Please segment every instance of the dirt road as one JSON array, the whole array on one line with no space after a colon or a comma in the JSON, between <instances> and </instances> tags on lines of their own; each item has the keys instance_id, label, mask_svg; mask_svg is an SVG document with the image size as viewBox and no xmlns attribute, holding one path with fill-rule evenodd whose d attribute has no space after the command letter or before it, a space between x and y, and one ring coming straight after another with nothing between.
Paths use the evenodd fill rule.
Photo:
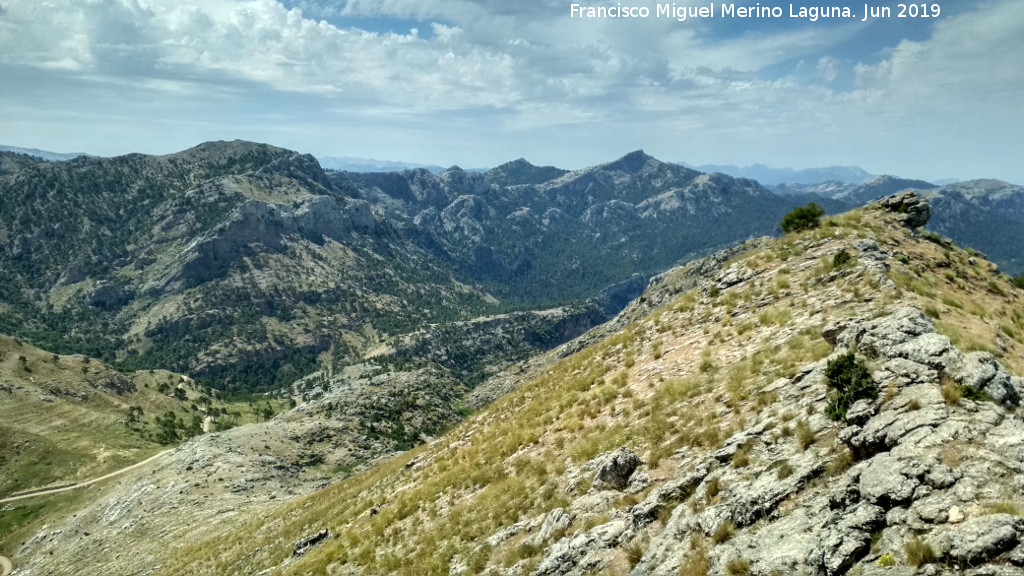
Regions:
<instances>
[{"instance_id":1,"label":"dirt road","mask_svg":"<svg viewBox=\"0 0 1024 576\"><path fill-rule=\"evenodd\" d=\"M94 479L68 486L50 489L46 489L0 499L0 504L30 498L58 493L83 488L119 475L144 465L165 455L174 449L168 449L142 461L124 468ZM7 573L2 573L0 576L6 576Z\"/></svg>"}]
</instances>

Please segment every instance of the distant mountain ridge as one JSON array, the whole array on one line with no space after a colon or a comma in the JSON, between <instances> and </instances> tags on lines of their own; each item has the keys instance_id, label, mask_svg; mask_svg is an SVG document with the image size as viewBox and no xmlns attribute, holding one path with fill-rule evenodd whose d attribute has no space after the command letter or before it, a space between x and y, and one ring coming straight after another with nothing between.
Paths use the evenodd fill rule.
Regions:
<instances>
[{"instance_id":1,"label":"distant mountain ridge","mask_svg":"<svg viewBox=\"0 0 1024 576\"><path fill-rule=\"evenodd\" d=\"M0 152L10 152L37 157L49 161L67 161L82 156L86 156L86 153L60 153L52 152L31 148L23 148L0 145Z\"/></svg>"},{"instance_id":2,"label":"distant mountain ridge","mask_svg":"<svg viewBox=\"0 0 1024 576\"><path fill-rule=\"evenodd\" d=\"M350 157L318 156L317 158L321 166L327 170L332 170L356 172L391 172L412 169L424 169L434 173L444 172L444 167L436 165L430 165L407 162L373 159L357 157Z\"/></svg>"},{"instance_id":3,"label":"distant mountain ridge","mask_svg":"<svg viewBox=\"0 0 1024 576\"><path fill-rule=\"evenodd\" d=\"M771 187L778 194L807 194L839 202L851 208L903 190L918 190L929 200L934 208L934 216L925 228L951 238L961 244L984 252L1006 272L1015 275L1024 274L1024 237L1020 232L1024 223L1024 187L993 179L960 181L943 186L924 181L903 179L891 176L875 176L861 184L846 184L836 181L805 185L784 184Z\"/></svg>"},{"instance_id":4,"label":"distant mountain ridge","mask_svg":"<svg viewBox=\"0 0 1024 576\"><path fill-rule=\"evenodd\" d=\"M836 181L848 184L859 184L872 177L870 173L856 166L833 166L796 170L789 168L775 168L760 164L743 167L731 165L723 165L705 164L694 168L703 172L717 172L740 178L747 178L755 180L766 186L772 186L782 184L815 184L828 181Z\"/></svg>"}]
</instances>

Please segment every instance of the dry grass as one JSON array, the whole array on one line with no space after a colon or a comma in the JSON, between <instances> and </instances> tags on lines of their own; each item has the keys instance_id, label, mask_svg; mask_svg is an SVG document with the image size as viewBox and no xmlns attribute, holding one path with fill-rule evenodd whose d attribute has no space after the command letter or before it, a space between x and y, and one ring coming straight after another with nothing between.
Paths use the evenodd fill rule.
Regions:
<instances>
[{"instance_id":1,"label":"dry grass","mask_svg":"<svg viewBox=\"0 0 1024 576\"><path fill-rule=\"evenodd\" d=\"M685 559L682 563L678 572L679 576L708 576L710 568L709 545L703 538L695 534L690 538L689 548L689 552Z\"/></svg>"},{"instance_id":2,"label":"dry grass","mask_svg":"<svg viewBox=\"0 0 1024 576\"><path fill-rule=\"evenodd\" d=\"M712 542L717 545L725 542L731 539L736 534L736 527L732 521L725 521L718 525L713 532L711 536Z\"/></svg>"},{"instance_id":3,"label":"dry grass","mask_svg":"<svg viewBox=\"0 0 1024 576\"><path fill-rule=\"evenodd\" d=\"M794 470L791 464L787 461L782 461L782 463L778 466L776 474L778 479L783 479L787 478L793 474Z\"/></svg>"},{"instance_id":4,"label":"dry grass","mask_svg":"<svg viewBox=\"0 0 1024 576\"><path fill-rule=\"evenodd\" d=\"M926 564L935 562L938 558L936 553L930 544L918 538L915 538L906 542L904 548L905 556L908 564L916 568Z\"/></svg>"},{"instance_id":5,"label":"dry grass","mask_svg":"<svg viewBox=\"0 0 1024 576\"><path fill-rule=\"evenodd\" d=\"M727 576L749 576L751 572L751 565L749 561L740 557L734 557L727 562L725 567Z\"/></svg>"},{"instance_id":6,"label":"dry grass","mask_svg":"<svg viewBox=\"0 0 1024 576\"><path fill-rule=\"evenodd\" d=\"M800 451L805 451L814 443L815 437L814 433L805 420L802 419L797 421L796 426L796 444Z\"/></svg>"},{"instance_id":7,"label":"dry grass","mask_svg":"<svg viewBox=\"0 0 1024 576\"><path fill-rule=\"evenodd\" d=\"M944 402L948 405L952 406L960 404L962 397L961 388L951 376L943 372L941 376L941 392Z\"/></svg>"}]
</instances>

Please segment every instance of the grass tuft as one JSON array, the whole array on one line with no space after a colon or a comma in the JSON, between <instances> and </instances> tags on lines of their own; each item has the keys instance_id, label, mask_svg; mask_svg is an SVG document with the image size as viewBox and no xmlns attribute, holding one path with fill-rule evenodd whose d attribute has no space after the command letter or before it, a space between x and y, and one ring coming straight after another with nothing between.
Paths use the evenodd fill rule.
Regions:
<instances>
[{"instance_id":1,"label":"grass tuft","mask_svg":"<svg viewBox=\"0 0 1024 576\"><path fill-rule=\"evenodd\" d=\"M909 565L917 567L937 561L937 555L931 545L919 538L915 538L906 542L904 549L906 559Z\"/></svg>"}]
</instances>

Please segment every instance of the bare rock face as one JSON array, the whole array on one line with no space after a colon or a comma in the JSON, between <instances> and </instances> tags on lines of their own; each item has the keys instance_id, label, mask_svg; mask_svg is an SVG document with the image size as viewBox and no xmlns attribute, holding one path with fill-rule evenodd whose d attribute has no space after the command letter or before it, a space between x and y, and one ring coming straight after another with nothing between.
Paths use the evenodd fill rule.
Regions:
<instances>
[{"instance_id":1,"label":"bare rock face","mask_svg":"<svg viewBox=\"0 0 1024 576\"><path fill-rule=\"evenodd\" d=\"M962 383L986 394L997 402L1006 406L1016 406L1020 404L1021 398L1018 389L1015 385L1011 376L995 359L990 353L977 351L966 354L961 362L951 370L955 379Z\"/></svg>"},{"instance_id":2,"label":"bare rock face","mask_svg":"<svg viewBox=\"0 0 1024 576\"><path fill-rule=\"evenodd\" d=\"M843 574L848 570L855 560L862 556L870 549L872 533L884 524L885 514L883 508L865 503L860 503L838 518L819 533L807 556L807 564L823 571L826 575Z\"/></svg>"},{"instance_id":3,"label":"bare rock face","mask_svg":"<svg viewBox=\"0 0 1024 576\"><path fill-rule=\"evenodd\" d=\"M947 532L943 537L937 538L939 550L953 560L970 564L974 564L997 556L1013 548L1017 545L1024 530L1024 519L1008 514L995 514L971 519Z\"/></svg>"},{"instance_id":4,"label":"bare rock face","mask_svg":"<svg viewBox=\"0 0 1024 576\"><path fill-rule=\"evenodd\" d=\"M640 458L630 448L623 447L603 457L596 476L593 483L593 487L599 489L611 489L620 490L624 489L633 473L642 462Z\"/></svg>"},{"instance_id":5,"label":"bare rock face","mask_svg":"<svg viewBox=\"0 0 1024 576\"><path fill-rule=\"evenodd\" d=\"M880 199L875 205L884 210L897 214L897 219L909 228L918 228L925 225L931 217L931 206L914 191L908 190Z\"/></svg>"}]
</instances>

